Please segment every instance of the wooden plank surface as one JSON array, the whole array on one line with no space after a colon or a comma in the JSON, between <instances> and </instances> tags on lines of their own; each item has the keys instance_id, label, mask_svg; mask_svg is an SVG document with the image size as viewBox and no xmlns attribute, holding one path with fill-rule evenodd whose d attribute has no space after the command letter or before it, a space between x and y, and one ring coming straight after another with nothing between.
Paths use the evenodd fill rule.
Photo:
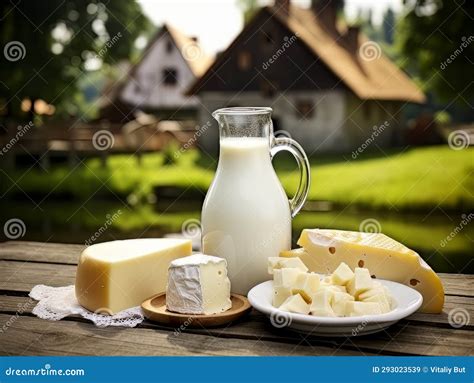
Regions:
<instances>
[{"instance_id":1,"label":"wooden plank surface","mask_svg":"<svg viewBox=\"0 0 474 383\"><path fill-rule=\"evenodd\" d=\"M2 333L0 351L2 355L18 354L23 355L290 355L288 345L284 343L255 340L213 337L206 334L201 335L185 333L177 333L144 328L125 328L109 327L98 330L89 324L74 321L42 322L42 326L38 326L38 318L22 316L12 322L10 315L0 314L0 328L9 320L13 323ZM323 347L303 343L290 346L294 355L360 355L359 352L341 349L336 347Z\"/></svg>"},{"instance_id":2,"label":"wooden plank surface","mask_svg":"<svg viewBox=\"0 0 474 383\"><path fill-rule=\"evenodd\" d=\"M12 260L40 262L62 263L66 264L77 265L81 251L87 246L84 245L51 243L45 243L22 241L9 241L0 244L0 259L7 260Z\"/></svg>"},{"instance_id":3,"label":"wooden plank surface","mask_svg":"<svg viewBox=\"0 0 474 383\"><path fill-rule=\"evenodd\" d=\"M471 320L467 325L458 329L451 327L448 314L453 310L464 310L470 318L474 318L474 275L440 274L447 296L443 313L439 315L416 313L381 333L357 338L321 338L273 328L262 314L254 311L246 318L228 327L212 329L189 329L175 337L173 328L166 328L147 321L134 329L99 329L80 317L71 317L59 322L49 322L38 319L30 312L36 303L26 296L35 284L44 284L55 286L66 286L74 283L77 259L84 246L80 245L49 244L11 241L0 245L0 301L0 323L12 323L0 336L0 344L9 346L0 351L5 354L46 355L52 354L103 355L298 355L366 354L421 355L470 355L474 353L472 337L473 324ZM37 339L57 339L41 346L36 344L45 342Z\"/></svg>"}]
</instances>

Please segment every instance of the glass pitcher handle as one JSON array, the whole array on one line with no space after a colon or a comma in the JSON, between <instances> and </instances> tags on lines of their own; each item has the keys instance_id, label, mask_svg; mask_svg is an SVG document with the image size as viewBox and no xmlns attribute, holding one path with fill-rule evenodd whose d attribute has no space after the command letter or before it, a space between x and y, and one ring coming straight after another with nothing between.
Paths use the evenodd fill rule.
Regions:
<instances>
[{"instance_id":1,"label":"glass pitcher handle","mask_svg":"<svg viewBox=\"0 0 474 383\"><path fill-rule=\"evenodd\" d=\"M285 150L291 153L297 161L300 172L300 180L299 185L295 194L289 201L291 213L291 217L294 218L301 208L306 200L310 186L310 171L309 162L305 152L298 142L288 137L274 137L270 152L271 160L279 152Z\"/></svg>"}]
</instances>

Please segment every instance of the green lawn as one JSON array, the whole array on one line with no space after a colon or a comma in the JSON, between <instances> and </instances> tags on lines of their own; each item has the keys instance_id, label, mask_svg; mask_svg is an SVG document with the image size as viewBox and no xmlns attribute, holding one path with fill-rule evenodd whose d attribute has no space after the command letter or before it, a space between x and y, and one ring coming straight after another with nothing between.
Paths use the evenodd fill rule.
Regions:
<instances>
[{"instance_id":1,"label":"green lawn","mask_svg":"<svg viewBox=\"0 0 474 383\"><path fill-rule=\"evenodd\" d=\"M311 159L312 179L309 199L330 201L339 206L350 205L375 209L394 208L404 210L424 209L429 210L436 206L452 210L467 211L474 207L474 148L456 151L444 146L411 149L403 152L392 152L387 156L364 155L355 160L338 157L316 157ZM203 157L194 149L182 154L177 160L169 161L170 156L163 153L144 154L140 164L135 156L118 155L110 156L104 168L98 159L89 159L72 171L64 166L57 166L47 172L36 169L27 172L18 170L8 174L11 179L4 177L0 187L9 194L25 192L37 195L70 195L79 197L106 196L113 193L133 201L147 200L156 186L172 186L185 189L192 188L205 192L212 179L216 163L207 157ZM276 166L282 183L288 192L292 193L298 181L298 172L295 165L287 158L276 158Z\"/></svg>"}]
</instances>

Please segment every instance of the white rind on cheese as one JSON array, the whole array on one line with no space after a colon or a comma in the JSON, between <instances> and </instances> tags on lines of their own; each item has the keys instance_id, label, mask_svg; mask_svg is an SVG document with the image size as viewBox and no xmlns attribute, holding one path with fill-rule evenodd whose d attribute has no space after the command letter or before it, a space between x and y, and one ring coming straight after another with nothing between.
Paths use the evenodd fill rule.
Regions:
<instances>
[{"instance_id":1,"label":"white rind on cheese","mask_svg":"<svg viewBox=\"0 0 474 383\"><path fill-rule=\"evenodd\" d=\"M170 311L186 314L202 314L209 315L223 312L231 308L230 291L230 281L227 275L227 262L222 258L201 254L194 254L171 262L168 272L168 283L166 291L166 307Z\"/></svg>"}]
</instances>

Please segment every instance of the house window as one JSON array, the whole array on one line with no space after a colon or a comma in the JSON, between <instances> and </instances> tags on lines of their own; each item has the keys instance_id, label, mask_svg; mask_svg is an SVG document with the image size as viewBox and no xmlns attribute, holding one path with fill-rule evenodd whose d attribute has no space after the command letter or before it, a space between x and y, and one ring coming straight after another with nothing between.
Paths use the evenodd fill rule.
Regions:
<instances>
[{"instance_id":1,"label":"house window","mask_svg":"<svg viewBox=\"0 0 474 383\"><path fill-rule=\"evenodd\" d=\"M162 73L162 80L165 85L176 85L177 81L177 70L173 68L165 68Z\"/></svg>"},{"instance_id":2,"label":"house window","mask_svg":"<svg viewBox=\"0 0 474 383\"><path fill-rule=\"evenodd\" d=\"M296 109L297 117L306 119L310 119L314 117L315 111L315 106L313 102L309 100L300 100L296 102Z\"/></svg>"},{"instance_id":3,"label":"house window","mask_svg":"<svg viewBox=\"0 0 474 383\"><path fill-rule=\"evenodd\" d=\"M166 43L166 53L171 53L173 49L173 44L172 42L168 40Z\"/></svg>"},{"instance_id":4,"label":"house window","mask_svg":"<svg viewBox=\"0 0 474 383\"><path fill-rule=\"evenodd\" d=\"M245 71L251 68L252 60L251 54L247 51L242 51L238 53L238 65L239 69Z\"/></svg>"}]
</instances>

